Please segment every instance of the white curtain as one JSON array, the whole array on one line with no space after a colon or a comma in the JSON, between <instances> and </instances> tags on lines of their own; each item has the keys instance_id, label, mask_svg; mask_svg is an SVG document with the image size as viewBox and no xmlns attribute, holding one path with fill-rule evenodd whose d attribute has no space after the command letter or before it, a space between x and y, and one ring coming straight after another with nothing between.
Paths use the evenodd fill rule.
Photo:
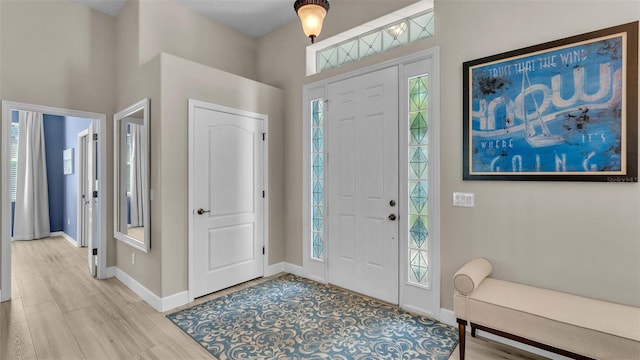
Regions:
<instances>
[{"instance_id":1,"label":"white curtain","mask_svg":"<svg viewBox=\"0 0 640 360\"><path fill-rule=\"evenodd\" d=\"M14 221L14 233L13 240L30 240L48 237L50 233L50 227L45 148L43 121L43 114L29 111L19 111L19 141L18 152L16 198Z\"/></svg>"},{"instance_id":2,"label":"white curtain","mask_svg":"<svg viewBox=\"0 0 640 360\"><path fill-rule=\"evenodd\" d=\"M130 124L130 152L131 156L130 163L130 181L131 187L130 210L130 223L131 227L137 227L144 226L144 199L146 195L143 185L143 179L145 175L146 167L144 163L146 159L142 140L143 136L143 127L135 124Z\"/></svg>"}]
</instances>

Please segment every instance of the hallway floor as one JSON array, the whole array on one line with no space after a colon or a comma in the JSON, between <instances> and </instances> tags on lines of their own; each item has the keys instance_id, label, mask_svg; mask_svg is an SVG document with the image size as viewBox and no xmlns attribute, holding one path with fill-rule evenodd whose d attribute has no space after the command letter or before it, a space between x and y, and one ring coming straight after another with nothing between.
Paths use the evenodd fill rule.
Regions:
<instances>
[{"instance_id":1,"label":"hallway floor","mask_svg":"<svg viewBox=\"0 0 640 360\"><path fill-rule=\"evenodd\" d=\"M12 242L12 300L0 304L0 359L212 359L212 356L168 320L163 313L157 312L115 278L100 280L93 279L88 272L86 249L77 248L61 237L40 240ZM508 359L544 359L489 341L467 337L467 358L473 360ZM250 282L201 298L196 302L202 302L251 285L256 282ZM449 359L458 359L457 349Z\"/></svg>"}]
</instances>

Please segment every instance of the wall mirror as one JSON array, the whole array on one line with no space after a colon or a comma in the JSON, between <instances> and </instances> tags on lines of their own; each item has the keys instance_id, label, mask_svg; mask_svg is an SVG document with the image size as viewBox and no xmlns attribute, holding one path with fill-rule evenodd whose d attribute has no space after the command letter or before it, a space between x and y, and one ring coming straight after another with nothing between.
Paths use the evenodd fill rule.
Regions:
<instances>
[{"instance_id":1,"label":"wall mirror","mask_svg":"<svg viewBox=\"0 0 640 360\"><path fill-rule=\"evenodd\" d=\"M143 99L114 115L114 237L144 252L148 252L150 248L149 175L150 171L149 146L149 99Z\"/></svg>"}]
</instances>

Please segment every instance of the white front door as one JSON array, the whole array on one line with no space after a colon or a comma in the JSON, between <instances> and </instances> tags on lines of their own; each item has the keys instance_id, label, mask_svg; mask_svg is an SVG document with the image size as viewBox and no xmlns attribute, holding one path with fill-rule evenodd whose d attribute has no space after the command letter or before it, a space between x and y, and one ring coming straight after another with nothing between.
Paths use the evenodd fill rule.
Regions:
<instances>
[{"instance_id":1,"label":"white front door","mask_svg":"<svg viewBox=\"0 0 640 360\"><path fill-rule=\"evenodd\" d=\"M94 236L94 224L98 224L95 218L96 214L96 204L97 198L94 198L93 194L96 190L96 158L97 140L94 140L95 127L92 121L89 128L86 145L86 157L85 161L86 167L85 179L86 183L86 196L85 200L86 212L86 229L84 233L86 237L88 264L91 275L96 276L96 257L93 253L94 248L97 248L98 241Z\"/></svg>"},{"instance_id":2,"label":"white front door","mask_svg":"<svg viewBox=\"0 0 640 360\"><path fill-rule=\"evenodd\" d=\"M348 289L392 303L398 304L398 190L398 70L394 67L328 84L328 184L329 282Z\"/></svg>"},{"instance_id":3,"label":"white front door","mask_svg":"<svg viewBox=\"0 0 640 360\"><path fill-rule=\"evenodd\" d=\"M263 132L264 122L261 118L249 116L233 109L214 106L209 107L201 106L192 110L193 138L192 180L193 230L191 242L192 282L191 296L198 297L259 277L263 276L264 200L264 151Z\"/></svg>"}]
</instances>

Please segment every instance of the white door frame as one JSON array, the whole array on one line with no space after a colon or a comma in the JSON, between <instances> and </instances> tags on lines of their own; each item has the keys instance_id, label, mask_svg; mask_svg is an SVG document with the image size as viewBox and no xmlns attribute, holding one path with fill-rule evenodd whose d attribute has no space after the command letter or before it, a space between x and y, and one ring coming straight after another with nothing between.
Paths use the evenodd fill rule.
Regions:
<instances>
[{"instance_id":1,"label":"white door frame","mask_svg":"<svg viewBox=\"0 0 640 360\"><path fill-rule=\"evenodd\" d=\"M315 99L326 99L328 95L327 88L330 83L339 81L391 67L399 67L399 117L400 121L399 130L399 182L400 186L398 204L400 218L399 251L399 293L400 307L411 311L428 315L440 319L440 271L440 214L439 139L439 93L440 89L439 78L439 47L434 47L410 55L394 59L305 85L303 89L302 117L303 121L303 198L303 262L302 275L320 282L327 282L329 261L320 261L311 257L311 203L310 172L311 126L311 115L310 102ZM435 158L430 161L430 181L432 188L431 209L438 210L429 214L436 214L430 221L430 240L432 260L430 267L434 295L433 312L418 308L406 303L405 287L410 285L406 285L406 271L408 264L408 256L404 255L407 251L408 241L407 232L403 228L406 224L406 215L399 210L408 208L407 199L407 175L406 154L407 144L406 140L407 126L402 119L407 119L407 110L402 107L404 99L408 99L407 91L403 85L403 65L412 63L429 58L433 61L432 73L430 73L430 82L436 91L430 94L430 144L434 150L429 153ZM331 246L330 239L325 239L325 254L328 254L327 248ZM325 223L325 235L331 224ZM325 200L329 190L325 188ZM331 104L327 104L330 112ZM325 135L326 133L326 117L325 119Z\"/></svg>"},{"instance_id":2,"label":"white door frame","mask_svg":"<svg viewBox=\"0 0 640 360\"><path fill-rule=\"evenodd\" d=\"M77 149L78 159L78 170L77 193L77 233L76 246L78 247L87 246L84 230L85 230L84 222L86 221L85 203L86 199L81 198L86 180L85 176L87 171L86 160L86 138L89 134L89 129L87 129L78 133Z\"/></svg>"},{"instance_id":3,"label":"white door frame","mask_svg":"<svg viewBox=\"0 0 640 360\"><path fill-rule=\"evenodd\" d=\"M107 154L106 141L107 127L105 114L31 104L7 101L2 101L2 138L0 144L3 154L0 161L2 170L2 185L0 190L2 194L2 217L1 221L2 249L2 275L0 281L0 301L8 301L11 297L11 206L9 176L10 156L10 137L11 111L15 110L34 111L53 115L75 117L90 119L98 122L98 131L102 139L99 140L99 156L100 195L98 199L99 205L99 219L98 266L97 279L107 278L106 257L107 217Z\"/></svg>"},{"instance_id":4,"label":"white door frame","mask_svg":"<svg viewBox=\"0 0 640 360\"><path fill-rule=\"evenodd\" d=\"M193 302L195 297L193 292L195 281L193 261L194 259L194 245L195 237L194 224L195 212L194 169L195 147L195 112L196 108L200 108L232 114L240 116L256 118L263 120L263 130L265 137L263 155L263 185L265 193L264 201L263 238L263 244L265 251L263 261L263 276L267 273L269 254L269 234L268 230L269 218L268 159L268 115L253 112L229 107L192 99L188 99L188 106L188 195L188 301Z\"/></svg>"}]
</instances>

